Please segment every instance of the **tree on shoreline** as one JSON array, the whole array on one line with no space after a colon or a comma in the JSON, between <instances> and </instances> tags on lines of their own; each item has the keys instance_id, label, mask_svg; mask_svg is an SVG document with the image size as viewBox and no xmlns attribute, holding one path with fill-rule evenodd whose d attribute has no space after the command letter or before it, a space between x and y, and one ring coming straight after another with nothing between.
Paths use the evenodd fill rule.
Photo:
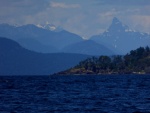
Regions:
<instances>
[{"instance_id":1,"label":"tree on shoreline","mask_svg":"<svg viewBox=\"0 0 150 113\"><path fill-rule=\"evenodd\" d=\"M80 62L77 66L66 71L61 72L59 73L66 74L72 72L72 74L88 74L88 73L93 74L100 74L123 73L123 74L128 73L150 73L150 49L147 45L147 47L141 47L135 50L129 51L131 52L125 55L126 56L117 55L109 57L109 56L92 57ZM77 73L76 73L76 69L79 72Z\"/></svg>"}]
</instances>

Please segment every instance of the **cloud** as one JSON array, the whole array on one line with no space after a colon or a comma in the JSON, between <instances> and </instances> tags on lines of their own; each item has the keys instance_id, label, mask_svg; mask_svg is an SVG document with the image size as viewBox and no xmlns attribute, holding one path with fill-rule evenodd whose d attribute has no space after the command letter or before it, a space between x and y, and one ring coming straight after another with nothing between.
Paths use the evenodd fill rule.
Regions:
<instances>
[{"instance_id":1,"label":"cloud","mask_svg":"<svg viewBox=\"0 0 150 113\"><path fill-rule=\"evenodd\" d=\"M13 16L14 15L24 15L33 14L43 10L48 7L49 7L49 2L46 0L41 0L43 1L39 0L38 1L36 0L1 0L0 3L0 14L2 17L4 13L9 16L9 15Z\"/></svg>"},{"instance_id":2,"label":"cloud","mask_svg":"<svg viewBox=\"0 0 150 113\"><path fill-rule=\"evenodd\" d=\"M135 29L142 29L146 31L150 30L150 17L149 19L150 13L150 0L0 0L0 23L9 23L16 24L14 23L21 24L43 24L48 21L48 22L53 24L57 26L60 26L69 31L72 32L76 33L82 36L89 37L92 35L101 33L102 32L108 28L111 23L112 19L114 16L118 18L124 23Z\"/></svg>"},{"instance_id":3,"label":"cloud","mask_svg":"<svg viewBox=\"0 0 150 113\"><path fill-rule=\"evenodd\" d=\"M78 4L69 4L57 2L51 2L50 6L56 8L63 8L67 9L72 8L79 8L81 6Z\"/></svg>"},{"instance_id":4,"label":"cloud","mask_svg":"<svg viewBox=\"0 0 150 113\"><path fill-rule=\"evenodd\" d=\"M119 14L120 14L120 11L117 11L117 10L113 8L113 9L100 13L99 12L99 16L104 17L114 17Z\"/></svg>"},{"instance_id":5,"label":"cloud","mask_svg":"<svg viewBox=\"0 0 150 113\"><path fill-rule=\"evenodd\" d=\"M131 17L133 25L132 26L138 30L141 31L145 32L143 31L147 32L150 32L149 30L150 28L150 16L146 15L148 16L142 15L135 15L131 16Z\"/></svg>"},{"instance_id":6,"label":"cloud","mask_svg":"<svg viewBox=\"0 0 150 113\"><path fill-rule=\"evenodd\" d=\"M150 4L150 0L94 0L97 1L98 4L101 5L115 5L128 6L126 5L131 6L135 6L148 5Z\"/></svg>"}]
</instances>

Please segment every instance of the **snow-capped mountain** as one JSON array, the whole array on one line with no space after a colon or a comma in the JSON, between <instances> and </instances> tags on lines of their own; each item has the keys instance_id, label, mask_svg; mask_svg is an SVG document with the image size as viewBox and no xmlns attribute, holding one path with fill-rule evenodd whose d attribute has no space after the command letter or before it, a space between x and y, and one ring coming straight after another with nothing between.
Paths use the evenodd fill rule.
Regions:
<instances>
[{"instance_id":1,"label":"snow-capped mountain","mask_svg":"<svg viewBox=\"0 0 150 113\"><path fill-rule=\"evenodd\" d=\"M141 46L145 46L150 45L150 35L146 33L141 33L137 31L133 30L131 30L128 26L123 24L120 20L115 17L114 17L112 21L112 23L108 29L103 33L99 35L94 35L96 36L91 37L91 40L93 40L106 46L117 53L118 54L125 54L131 50L135 49Z\"/></svg>"},{"instance_id":2,"label":"snow-capped mountain","mask_svg":"<svg viewBox=\"0 0 150 113\"><path fill-rule=\"evenodd\" d=\"M54 31L58 28L54 25L52 24L47 24L43 27L46 29L53 31Z\"/></svg>"},{"instance_id":3,"label":"snow-capped mountain","mask_svg":"<svg viewBox=\"0 0 150 113\"><path fill-rule=\"evenodd\" d=\"M63 30L63 28L59 26L58 27L52 24L48 23L44 24L46 25L37 24L36 26L40 28L46 29L52 31L58 32Z\"/></svg>"},{"instance_id":4,"label":"snow-capped mountain","mask_svg":"<svg viewBox=\"0 0 150 113\"><path fill-rule=\"evenodd\" d=\"M42 27L38 27L32 24L23 25L18 27L7 24L0 24L0 35L1 37L5 37L16 41L20 43L22 45L28 49L39 52L45 52L50 51L59 52L53 50L57 50L74 43L79 42L83 40L80 36L69 32L64 30L56 32L57 31L53 31L41 28ZM47 49L40 49L46 47L50 47L46 50Z\"/></svg>"},{"instance_id":5,"label":"snow-capped mountain","mask_svg":"<svg viewBox=\"0 0 150 113\"><path fill-rule=\"evenodd\" d=\"M112 21L112 23L110 27L108 28L108 32L114 33L118 33L121 32L119 33L126 31L130 30L129 29L129 27L123 24L122 25L122 21L121 23L115 16Z\"/></svg>"},{"instance_id":6,"label":"snow-capped mountain","mask_svg":"<svg viewBox=\"0 0 150 113\"><path fill-rule=\"evenodd\" d=\"M124 25L121 21L116 18L112 19L112 23L108 29L103 33L102 34L91 37L90 41L86 41L81 37L73 33L63 30L58 30L59 27L57 27L51 24L42 25L38 25L36 26L32 24L25 25L19 26L14 26L7 24L0 24L0 36L9 38L18 42L24 47L30 50L31 50L44 53L65 52L76 53L92 55L112 55L112 53L117 54L125 54L129 52L131 50L133 50L140 47L141 46L150 46L150 35L146 33L142 33L132 30L126 25ZM108 49L103 49L103 48L107 48Z\"/></svg>"}]
</instances>

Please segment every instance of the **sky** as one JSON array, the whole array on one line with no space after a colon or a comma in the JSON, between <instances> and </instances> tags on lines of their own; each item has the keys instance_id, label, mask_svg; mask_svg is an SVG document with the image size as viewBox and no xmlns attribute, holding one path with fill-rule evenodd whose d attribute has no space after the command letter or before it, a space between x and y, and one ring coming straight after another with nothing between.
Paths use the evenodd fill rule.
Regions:
<instances>
[{"instance_id":1,"label":"sky","mask_svg":"<svg viewBox=\"0 0 150 113\"><path fill-rule=\"evenodd\" d=\"M116 17L125 24L129 26L130 28L138 31L150 33L150 0L0 0L0 23L5 23L22 25L27 24L44 24L48 23L52 24L56 26L59 26L66 30L79 35L85 38L88 38L92 36L92 35L96 35L102 33L108 28L111 23L113 18Z\"/></svg>"}]
</instances>

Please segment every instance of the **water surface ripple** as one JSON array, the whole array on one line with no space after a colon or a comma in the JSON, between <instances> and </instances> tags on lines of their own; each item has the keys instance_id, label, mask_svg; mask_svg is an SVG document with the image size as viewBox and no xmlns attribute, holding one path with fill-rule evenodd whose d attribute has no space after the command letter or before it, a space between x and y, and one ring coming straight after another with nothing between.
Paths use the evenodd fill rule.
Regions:
<instances>
[{"instance_id":1,"label":"water surface ripple","mask_svg":"<svg viewBox=\"0 0 150 113\"><path fill-rule=\"evenodd\" d=\"M150 75L114 75L92 76L75 76L69 75L71 76L0 76L0 113L49 113L53 112L58 113L66 112L71 113L75 112L76 113L150 113Z\"/></svg>"}]
</instances>

